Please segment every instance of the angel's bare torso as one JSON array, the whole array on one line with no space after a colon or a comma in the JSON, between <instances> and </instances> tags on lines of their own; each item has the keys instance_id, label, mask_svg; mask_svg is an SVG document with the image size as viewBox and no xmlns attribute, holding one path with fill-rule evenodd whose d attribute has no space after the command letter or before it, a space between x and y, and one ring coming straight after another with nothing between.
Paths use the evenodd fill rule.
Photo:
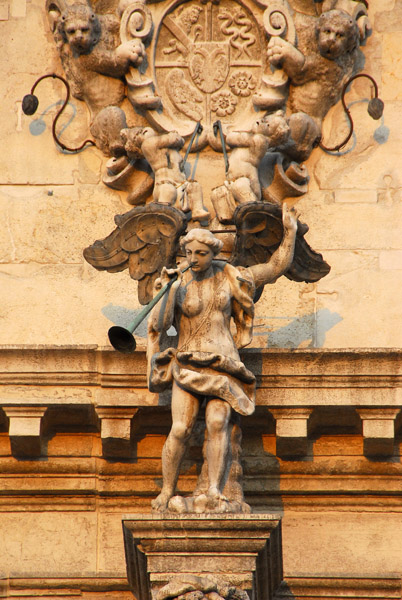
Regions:
<instances>
[{"instance_id":1,"label":"angel's bare torso","mask_svg":"<svg viewBox=\"0 0 402 600\"><path fill-rule=\"evenodd\" d=\"M239 361L239 355L230 331L230 324L232 308L232 294L229 282L223 271L223 267L217 263L213 263L207 271L194 276L191 272L187 272L176 295L176 325L179 333L178 350L189 351L219 353Z\"/></svg>"}]
</instances>

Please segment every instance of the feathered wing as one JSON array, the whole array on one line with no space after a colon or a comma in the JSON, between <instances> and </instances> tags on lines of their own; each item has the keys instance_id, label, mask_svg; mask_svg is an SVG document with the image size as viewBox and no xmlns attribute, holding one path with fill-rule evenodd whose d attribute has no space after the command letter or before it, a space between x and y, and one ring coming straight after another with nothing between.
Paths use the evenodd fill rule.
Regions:
<instances>
[{"instance_id":1,"label":"feathered wing","mask_svg":"<svg viewBox=\"0 0 402 600\"><path fill-rule=\"evenodd\" d=\"M115 217L117 228L108 236L102 240L98 240L84 250L84 258L96 269L111 272L121 271L128 268L130 277L138 281L138 296L141 304L147 304L153 297L153 285L163 266L171 266L176 254L179 237L184 231L186 223L184 213L172 207L151 203L143 207L137 207L124 214Z\"/></svg>"},{"instance_id":2,"label":"feathered wing","mask_svg":"<svg viewBox=\"0 0 402 600\"><path fill-rule=\"evenodd\" d=\"M247 267L267 262L278 247L283 237L282 210L280 206L275 204L258 202L241 205L235 210L234 219L237 232L234 247L230 261L233 265ZM298 221L294 257L290 268L284 275L291 280L297 281L316 282L329 273L330 267L324 260L321 254L314 251L303 237L308 232L308 226Z\"/></svg>"}]
</instances>

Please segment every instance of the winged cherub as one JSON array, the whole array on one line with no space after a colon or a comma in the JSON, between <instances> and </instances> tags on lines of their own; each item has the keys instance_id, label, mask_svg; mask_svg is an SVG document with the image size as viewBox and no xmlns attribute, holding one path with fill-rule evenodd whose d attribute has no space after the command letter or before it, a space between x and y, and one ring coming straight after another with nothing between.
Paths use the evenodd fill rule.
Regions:
<instances>
[{"instance_id":1,"label":"winged cherub","mask_svg":"<svg viewBox=\"0 0 402 600\"><path fill-rule=\"evenodd\" d=\"M226 142L232 149L229 159L229 168L227 174L228 186L234 198L237 203L261 201L261 186L258 173L259 164L268 151L285 143L289 136L289 126L282 111L278 111L255 122L250 131L229 131L226 137Z\"/></svg>"}]
</instances>

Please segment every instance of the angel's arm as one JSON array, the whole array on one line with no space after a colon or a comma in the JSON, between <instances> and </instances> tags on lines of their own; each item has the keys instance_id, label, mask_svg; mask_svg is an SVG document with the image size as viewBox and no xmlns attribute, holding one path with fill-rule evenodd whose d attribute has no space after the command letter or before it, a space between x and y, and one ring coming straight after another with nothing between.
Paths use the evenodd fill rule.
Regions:
<instances>
[{"instance_id":1,"label":"angel's arm","mask_svg":"<svg viewBox=\"0 0 402 600\"><path fill-rule=\"evenodd\" d=\"M256 288L262 285L274 282L280 276L288 270L293 260L297 228L297 221L295 213L293 209L288 209L285 202L282 208L284 233L281 244L273 254L268 263L255 265L248 268L254 279Z\"/></svg>"},{"instance_id":2,"label":"angel's arm","mask_svg":"<svg viewBox=\"0 0 402 600\"><path fill-rule=\"evenodd\" d=\"M297 85L301 85L317 77L317 73L316 56L314 55L307 57L292 44L279 37L272 37L268 45L267 55L270 63L275 66L283 69L287 75L291 78L293 84Z\"/></svg>"},{"instance_id":3,"label":"angel's arm","mask_svg":"<svg viewBox=\"0 0 402 600\"><path fill-rule=\"evenodd\" d=\"M253 134L248 132L232 131L227 132L226 140L227 144L233 147L246 147L250 146L253 140Z\"/></svg>"},{"instance_id":4,"label":"angel's arm","mask_svg":"<svg viewBox=\"0 0 402 600\"><path fill-rule=\"evenodd\" d=\"M168 291L154 308L150 316L152 329L158 332L167 331L173 324L175 314L176 298L177 291L180 285L181 279L181 271L178 269L166 269L165 266L162 270L160 278L155 281L155 291L156 293L165 285L177 274L178 276L177 280L173 283Z\"/></svg>"}]
</instances>

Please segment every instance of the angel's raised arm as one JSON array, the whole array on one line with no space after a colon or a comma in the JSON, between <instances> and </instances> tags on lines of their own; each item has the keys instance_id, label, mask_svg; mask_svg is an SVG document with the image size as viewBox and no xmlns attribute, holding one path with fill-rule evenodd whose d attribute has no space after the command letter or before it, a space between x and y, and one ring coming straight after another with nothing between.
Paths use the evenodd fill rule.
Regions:
<instances>
[{"instance_id":1,"label":"angel's raised arm","mask_svg":"<svg viewBox=\"0 0 402 600\"><path fill-rule=\"evenodd\" d=\"M280 245L272 255L270 259L267 263L259 264L252 266L248 268L252 275L257 288L268 283L272 283L289 269L293 261L297 228L297 219L294 209L289 209L284 202L282 212L282 219L284 231L283 237Z\"/></svg>"}]
</instances>

